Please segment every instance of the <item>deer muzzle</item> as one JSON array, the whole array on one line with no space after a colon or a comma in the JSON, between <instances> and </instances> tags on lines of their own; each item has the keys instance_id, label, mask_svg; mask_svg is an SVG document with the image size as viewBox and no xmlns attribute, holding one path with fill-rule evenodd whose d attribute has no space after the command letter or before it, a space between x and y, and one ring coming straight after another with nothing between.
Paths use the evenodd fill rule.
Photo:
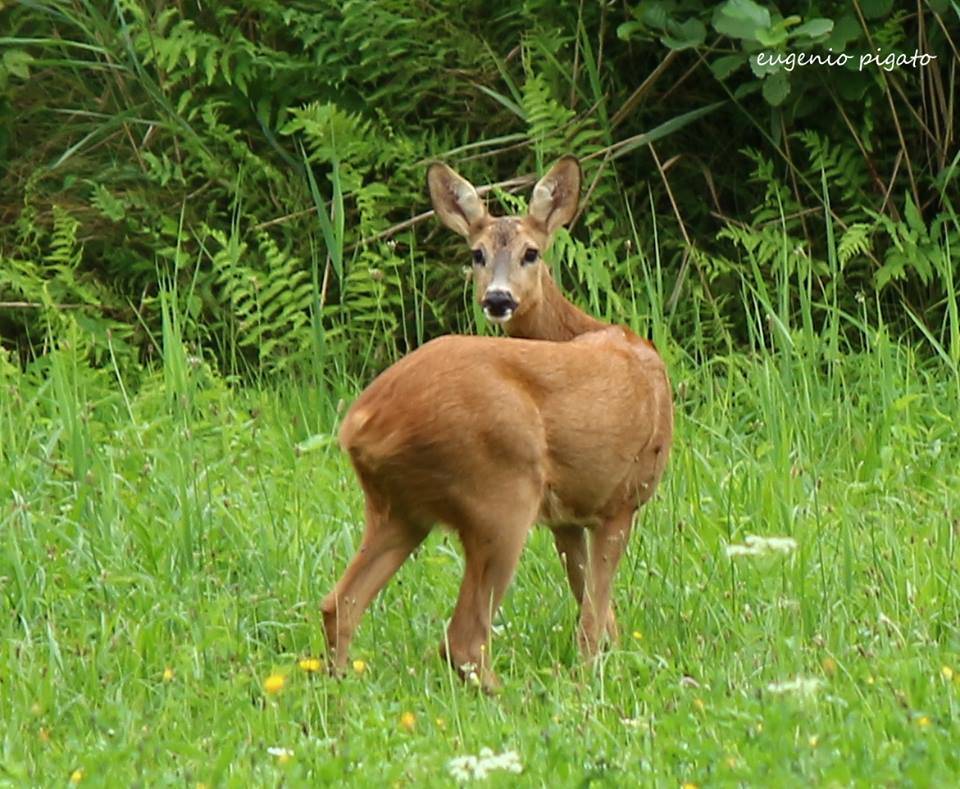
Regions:
<instances>
[{"instance_id":1,"label":"deer muzzle","mask_svg":"<svg viewBox=\"0 0 960 789\"><path fill-rule=\"evenodd\" d=\"M509 320L519 305L509 291L498 289L486 291L481 303L485 316L494 323L503 323Z\"/></svg>"}]
</instances>

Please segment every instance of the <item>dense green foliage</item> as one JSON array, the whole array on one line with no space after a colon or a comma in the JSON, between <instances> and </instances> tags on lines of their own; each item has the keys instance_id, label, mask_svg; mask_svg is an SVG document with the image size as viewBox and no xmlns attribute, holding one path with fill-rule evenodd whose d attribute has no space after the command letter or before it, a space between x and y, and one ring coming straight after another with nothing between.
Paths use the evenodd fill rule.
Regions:
<instances>
[{"instance_id":1,"label":"dense green foliage","mask_svg":"<svg viewBox=\"0 0 960 789\"><path fill-rule=\"evenodd\" d=\"M337 2L0 2L0 785L450 785L449 760L486 749L517 751L523 774L493 773L492 785L951 785L959 774L960 594L956 576L960 510L960 301L957 297L957 89L960 10L955 2L809 1L781 11L770 2L518 3ZM463 686L435 655L463 568L454 537L435 533L376 601L358 631L351 675L338 682L317 671L323 650L318 604L359 542L363 497L334 438L344 407L375 372L428 337L448 331L488 331L472 309L465 246L430 218L423 180L429 159L445 158L509 210L523 210L531 177L568 151L585 163L583 212L548 255L566 291L589 311L655 336L676 390L677 443L661 490L639 517L615 586L623 642L586 667L575 656L575 609L548 534L534 531L497 623L492 659L506 689L494 700ZM826 53L934 52L926 66L762 66L755 57ZM788 553L727 555L753 535L793 539Z\"/></svg>"},{"instance_id":2,"label":"dense green foliage","mask_svg":"<svg viewBox=\"0 0 960 789\"><path fill-rule=\"evenodd\" d=\"M157 352L159 274L178 281L188 343L222 369L245 374L278 371L338 349L377 368L427 336L471 325L457 263L467 260L462 247L430 222L397 228L428 207L422 184L426 159L447 157L477 184L535 172L561 152L585 158L587 193L582 217L555 257L567 285L604 315L620 315L628 272L648 267L655 233L669 330L681 333L695 320L708 322L713 349L743 343L743 279L772 284L778 276L809 275L830 304L855 312L857 295L913 331L907 313L939 338L953 274L936 268L946 244L960 244L951 195L955 196L957 10L944 0L906 11L880 0L855 4L813 0L786 18L771 5L735 0L712 7L680 0L627 6L527 1L510 4L386 2L198 4L55 2L6 6L0 13L5 35L0 72L0 257L0 325L6 346L30 359L68 322L79 325L93 354L105 358L108 333L115 353L143 361ZM758 66L748 55L876 51L937 54L925 67L809 67ZM828 209L837 229L837 260L831 260L820 220Z\"/></svg>"}]
</instances>

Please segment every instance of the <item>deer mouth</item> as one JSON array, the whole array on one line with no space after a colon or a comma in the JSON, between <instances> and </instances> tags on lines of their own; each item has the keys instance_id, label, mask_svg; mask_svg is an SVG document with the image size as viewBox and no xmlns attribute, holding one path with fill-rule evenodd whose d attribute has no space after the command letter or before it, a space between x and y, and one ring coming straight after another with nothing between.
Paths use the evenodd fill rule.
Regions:
<instances>
[{"instance_id":1,"label":"deer mouth","mask_svg":"<svg viewBox=\"0 0 960 789\"><path fill-rule=\"evenodd\" d=\"M511 309L505 310L504 312L495 314L488 308L484 307L484 314L488 321L495 324L500 325L507 323L512 317L515 312Z\"/></svg>"}]
</instances>

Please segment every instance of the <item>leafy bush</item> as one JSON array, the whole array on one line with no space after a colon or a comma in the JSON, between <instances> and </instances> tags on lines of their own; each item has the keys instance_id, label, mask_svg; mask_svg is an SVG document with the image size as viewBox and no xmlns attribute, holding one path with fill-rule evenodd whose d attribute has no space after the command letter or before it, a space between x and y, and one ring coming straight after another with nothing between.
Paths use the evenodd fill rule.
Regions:
<instances>
[{"instance_id":1,"label":"leafy bush","mask_svg":"<svg viewBox=\"0 0 960 789\"><path fill-rule=\"evenodd\" d=\"M429 158L447 158L477 183L534 173L565 151L584 159L586 189L583 215L553 256L564 285L595 310L623 320L625 304L678 335L697 325L721 345L745 341L742 283L788 275L809 278L823 302L855 311L858 294L877 293L870 303L905 328L941 325L953 274L943 250L957 248L955 124L950 123L949 71L956 66L955 8L937 0L907 14L882 0L849 4L819 0L786 17L772 3L732 0L708 8L685 0L641 3L634 7L529 0L495 11L478 3L425 5L402 2L282 3L96 4L56 1L3 7L4 51L0 65L0 190L5 220L0 228L0 327L5 345L26 359L39 353L66 322L77 326L98 359L117 352L131 362L153 358L162 317L159 281L174 278L188 346L229 372L271 374L338 351L359 375L439 332L473 329L465 284L458 271L463 246L430 222L411 221L428 208L422 177ZM939 57L925 68L857 68L857 58L879 48L926 51ZM790 54L827 57L832 50L853 57L845 67L789 65ZM770 251L785 236L797 255L777 262Z\"/></svg>"}]
</instances>

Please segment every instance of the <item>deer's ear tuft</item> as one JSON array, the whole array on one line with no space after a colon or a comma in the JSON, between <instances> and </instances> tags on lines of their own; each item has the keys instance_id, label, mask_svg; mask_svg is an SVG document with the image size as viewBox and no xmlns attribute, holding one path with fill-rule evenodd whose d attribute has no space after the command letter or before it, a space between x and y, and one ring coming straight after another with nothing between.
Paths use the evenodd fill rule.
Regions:
<instances>
[{"instance_id":1,"label":"deer's ear tuft","mask_svg":"<svg viewBox=\"0 0 960 789\"><path fill-rule=\"evenodd\" d=\"M535 185L531 199L528 213L530 217L542 225L548 236L572 220L577 211L581 180L581 172L578 160L572 156L564 156Z\"/></svg>"},{"instance_id":2,"label":"deer's ear tuft","mask_svg":"<svg viewBox=\"0 0 960 789\"><path fill-rule=\"evenodd\" d=\"M485 220L488 214L485 206L472 184L443 163L434 163L429 167L427 175L428 187L434 209L441 222L450 229L462 236L467 237Z\"/></svg>"}]
</instances>

